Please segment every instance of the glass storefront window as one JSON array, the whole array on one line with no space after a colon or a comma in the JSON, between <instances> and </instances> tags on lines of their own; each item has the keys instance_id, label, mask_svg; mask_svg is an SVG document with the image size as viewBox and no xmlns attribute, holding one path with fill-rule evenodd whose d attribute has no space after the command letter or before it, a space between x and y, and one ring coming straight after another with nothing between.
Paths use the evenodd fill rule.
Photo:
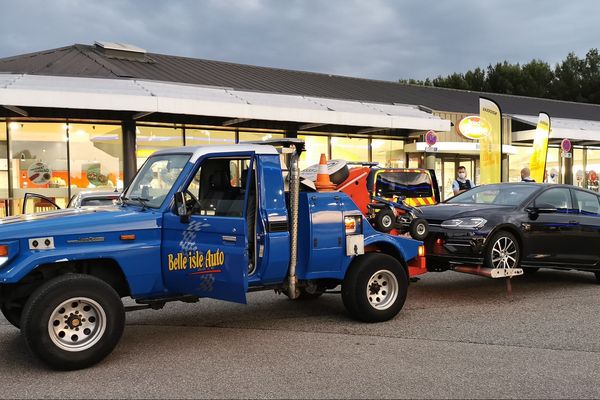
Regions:
<instances>
[{"instance_id":1,"label":"glass storefront window","mask_svg":"<svg viewBox=\"0 0 600 400\"><path fill-rule=\"evenodd\" d=\"M573 185L581 187L585 186L585 177L583 161L584 161L584 150L581 148L573 148L573 169L572 167L573 174Z\"/></svg>"},{"instance_id":2,"label":"glass storefront window","mask_svg":"<svg viewBox=\"0 0 600 400\"><path fill-rule=\"evenodd\" d=\"M532 146L514 146L517 154L509 154L509 173L508 182L521 182L521 169L529 166L531 154L532 154Z\"/></svg>"},{"instance_id":3,"label":"glass storefront window","mask_svg":"<svg viewBox=\"0 0 600 400\"><path fill-rule=\"evenodd\" d=\"M546 181L549 183L559 183L561 179L559 171L560 171L560 152L558 147L549 147L547 153L546 166L547 176Z\"/></svg>"},{"instance_id":4,"label":"glass storefront window","mask_svg":"<svg viewBox=\"0 0 600 400\"><path fill-rule=\"evenodd\" d=\"M23 198L26 192L37 193L48 197L61 207L65 207L69 199L68 180L69 182L67 155L67 133L68 125L64 123L24 123L10 122L9 126L10 140L10 162L12 174L13 198L13 214L20 214ZM35 212L40 210L31 209L26 212Z\"/></svg>"},{"instance_id":5,"label":"glass storefront window","mask_svg":"<svg viewBox=\"0 0 600 400\"><path fill-rule=\"evenodd\" d=\"M274 139L280 139L284 137L284 134L274 133L252 132L239 132L239 142L252 141L260 141Z\"/></svg>"},{"instance_id":6,"label":"glass storefront window","mask_svg":"<svg viewBox=\"0 0 600 400\"><path fill-rule=\"evenodd\" d=\"M0 217L8 216L8 200L9 196L8 169L7 139L7 124L4 122L0 122Z\"/></svg>"},{"instance_id":7,"label":"glass storefront window","mask_svg":"<svg viewBox=\"0 0 600 400\"><path fill-rule=\"evenodd\" d=\"M587 148L587 164L586 168L587 188L594 191L599 192L599 182L598 175L600 172L600 148Z\"/></svg>"},{"instance_id":8,"label":"glass storefront window","mask_svg":"<svg viewBox=\"0 0 600 400\"><path fill-rule=\"evenodd\" d=\"M374 162L378 162L380 167L400 168L404 167L405 154L403 150L404 146L403 142L399 140L372 139L371 144L371 154L372 152L371 160Z\"/></svg>"},{"instance_id":9,"label":"glass storefront window","mask_svg":"<svg viewBox=\"0 0 600 400\"><path fill-rule=\"evenodd\" d=\"M331 137L331 159L340 159L348 161L363 162L369 161L369 156L368 139L364 138Z\"/></svg>"},{"instance_id":10,"label":"glass storefront window","mask_svg":"<svg viewBox=\"0 0 600 400\"><path fill-rule=\"evenodd\" d=\"M185 140L186 146L213 145L231 145L235 144L235 132L224 130L225 131L216 130L202 129L186 128L185 133L186 137Z\"/></svg>"},{"instance_id":11,"label":"glass storefront window","mask_svg":"<svg viewBox=\"0 0 600 400\"><path fill-rule=\"evenodd\" d=\"M149 156L159 149L178 147L183 146L183 129L179 128L169 127L143 126L137 126L136 149L137 163L138 169Z\"/></svg>"},{"instance_id":12,"label":"glass storefront window","mask_svg":"<svg viewBox=\"0 0 600 400\"><path fill-rule=\"evenodd\" d=\"M116 189L123 190L123 163L122 130L120 125L69 124L70 166L70 183L72 196L83 190L97 190L108 191Z\"/></svg>"},{"instance_id":13,"label":"glass storefront window","mask_svg":"<svg viewBox=\"0 0 600 400\"><path fill-rule=\"evenodd\" d=\"M319 164L320 156L323 152L329 160L328 141L328 136L297 135L299 139L303 139L305 141L305 145L306 151L301 154L299 161L299 165L301 170L315 164Z\"/></svg>"}]
</instances>

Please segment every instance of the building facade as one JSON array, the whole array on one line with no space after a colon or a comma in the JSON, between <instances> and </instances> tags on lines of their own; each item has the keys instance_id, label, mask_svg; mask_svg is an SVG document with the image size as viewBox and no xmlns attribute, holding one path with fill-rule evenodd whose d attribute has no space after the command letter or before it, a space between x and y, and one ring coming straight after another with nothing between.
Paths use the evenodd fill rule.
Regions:
<instances>
[{"instance_id":1,"label":"building facade","mask_svg":"<svg viewBox=\"0 0 600 400\"><path fill-rule=\"evenodd\" d=\"M0 215L20 214L25 192L43 194L64 207L73 195L82 190L120 190L149 155L160 148L211 144L228 145L243 141L257 141L281 137L300 137L306 141L307 152L302 156L301 166L317 163L320 154L351 161L368 161L391 167L419 167L435 169L443 194L448 197L457 166L465 166L471 179L478 183L479 155L477 144L459 135L456 130L459 121L469 115L477 114L479 93L405 85L395 83L259 67L148 53L138 48L99 42L92 46L76 45L30 54L0 59ZM503 181L518 181L520 169L528 164L537 112L544 111L560 122L561 129L553 130L547 169L557 171L556 181L568 181L598 190L596 171L600 170L600 121L600 106L500 95L489 95L503 108ZM564 135L574 142L573 156L567 166L557 147ZM424 136L429 129L435 131L439 141L434 152L427 152Z\"/></svg>"}]
</instances>

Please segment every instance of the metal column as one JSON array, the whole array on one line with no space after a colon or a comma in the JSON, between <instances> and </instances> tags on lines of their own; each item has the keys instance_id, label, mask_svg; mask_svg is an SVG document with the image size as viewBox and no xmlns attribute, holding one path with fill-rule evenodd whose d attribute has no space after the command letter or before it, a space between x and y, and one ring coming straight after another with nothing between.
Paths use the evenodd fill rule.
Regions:
<instances>
[{"instance_id":1,"label":"metal column","mask_svg":"<svg viewBox=\"0 0 600 400\"><path fill-rule=\"evenodd\" d=\"M136 122L133 120L122 120L122 134L123 156L123 166L124 186L126 187L130 183L137 171L136 146Z\"/></svg>"}]
</instances>

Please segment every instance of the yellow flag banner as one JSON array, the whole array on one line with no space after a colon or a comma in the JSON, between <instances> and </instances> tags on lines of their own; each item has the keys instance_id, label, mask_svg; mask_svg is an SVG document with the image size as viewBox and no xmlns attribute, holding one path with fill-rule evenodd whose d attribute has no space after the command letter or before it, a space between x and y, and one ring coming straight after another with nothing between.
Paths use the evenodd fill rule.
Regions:
<instances>
[{"instance_id":1,"label":"yellow flag banner","mask_svg":"<svg viewBox=\"0 0 600 400\"><path fill-rule=\"evenodd\" d=\"M502 114L499 106L493 101L486 98L480 97L480 118L482 121L481 125L488 128L486 133L481 136L480 141L480 173L479 184L488 184L501 182L501 167L502 145Z\"/></svg>"},{"instance_id":2,"label":"yellow flag banner","mask_svg":"<svg viewBox=\"0 0 600 400\"><path fill-rule=\"evenodd\" d=\"M543 182L545 171L549 136L551 124L549 115L543 112L539 114L534 140L533 145L533 149L529 164L530 172L530 177L537 182Z\"/></svg>"}]
</instances>

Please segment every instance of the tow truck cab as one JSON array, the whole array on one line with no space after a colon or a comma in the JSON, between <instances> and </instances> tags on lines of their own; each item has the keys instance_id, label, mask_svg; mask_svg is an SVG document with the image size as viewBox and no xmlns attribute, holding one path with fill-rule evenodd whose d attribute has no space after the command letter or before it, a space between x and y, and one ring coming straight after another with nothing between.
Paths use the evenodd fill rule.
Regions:
<instances>
[{"instance_id":1,"label":"tow truck cab","mask_svg":"<svg viewBox=\"0 0 600 400\"><path fill-rule=\"evenodd\" d=\"M409 265L422 263L424 259L422 242L384 234L373 229L350 198L345 193L301 190L297 160L304 146L301 140L286 140L263 144L241 144L234 146L211 146L170 149L157 152L146 161L122 196L120 205L55 211L0 219L0 307L9 322L21 329L32 352L54 368L75 369L93 365L113 350L124 327L124 308L120 298L130 296L141 305L130 307L127 311L145 307L160 308L168 301L178 300L192 302L205 297L245 303L247 291L272 289L293 299L317 297L341 284L343 303L351 316L362 321L375 322L390 319L400 311L406 297Z\"/></svg>"}]
</instances>

